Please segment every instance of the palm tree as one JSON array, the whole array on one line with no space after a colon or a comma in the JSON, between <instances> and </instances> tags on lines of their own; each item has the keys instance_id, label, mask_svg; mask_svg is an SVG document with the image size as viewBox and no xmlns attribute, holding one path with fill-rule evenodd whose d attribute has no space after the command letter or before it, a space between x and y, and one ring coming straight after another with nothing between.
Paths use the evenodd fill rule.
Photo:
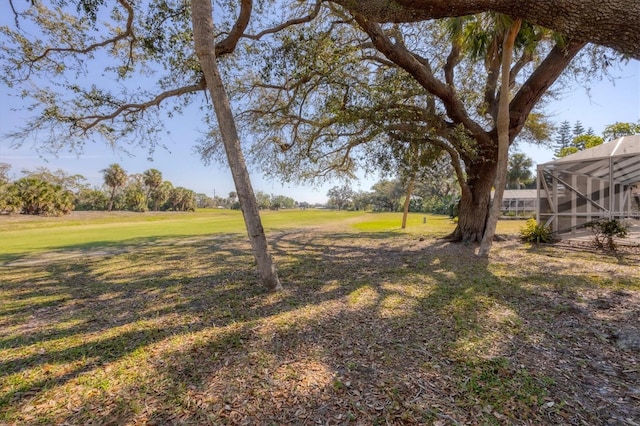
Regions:
<instances>
[{"instance_id":1,"label":"palm tree","mask_svg":"<svg viewBox=\"0 0 640 426\"><path fill-rule=\"evenodd\" d=\"M533 174L531 170L533 163L532 159L522 153L514 153L509 160L507 176L507 187L519 189L523 186L529 184L533 179Z\"/></svg>"},{"instance_id":2,"label":"palm tree","mask_svg":"<svg viewBox=\"0 0 640 426\"><path fill-rule=\"evenodd\" d=\"M155 169L148 169L143 174L143 182L147 189L147 199L153 200L153 210L157 211L159 207L159 202L160 197L154 196L154 195L158 190L163 181L162 174L159 170Z\"/></svg>"},{"instance_id":3,"label":"palm tree","mask_svg":"<svg viewBox=\"0 0 640 426\"><path fill-rule=\"evenodd\" d=\"M125 185L128 177L126 172L120 165L116 164L112 164L105 169L101 170L103 174L105 185L110 188L111 188L111 192L107 210L112 211L113 203L117 190Z\"/></svg>"}]
</instances>

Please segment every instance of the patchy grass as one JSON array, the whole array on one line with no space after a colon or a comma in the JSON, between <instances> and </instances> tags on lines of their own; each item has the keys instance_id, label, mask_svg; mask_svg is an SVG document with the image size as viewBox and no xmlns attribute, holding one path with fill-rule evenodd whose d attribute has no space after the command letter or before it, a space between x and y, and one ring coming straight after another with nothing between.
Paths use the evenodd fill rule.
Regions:
<instances>
[{"instance_id":1,"label":"patchy grass","mask_svg":"<svg viewBox=\"0 0 640 426\"><path fill-rule=\"evenodd\" d=\"M640 270L636 254L609 256L555 246L525 246L513 239L496 244L489 260L476 258L473 247L444 243L435 238L453 227L448 218L413 216L408 230L400 231L393 215L338 215L295 225L294 217L272 212L269 238L285 289L273 295L259 288L248 243L241 233L165 236L100 245L27 253L3 258L0 273L0 424L440 424L624 424L640 417L638 351L618 345L621 333L636 330L640 307ZM65 225L69 231L92 224ZM161 228L169 222L157 219Z\"/></svg>"}]
</instances>

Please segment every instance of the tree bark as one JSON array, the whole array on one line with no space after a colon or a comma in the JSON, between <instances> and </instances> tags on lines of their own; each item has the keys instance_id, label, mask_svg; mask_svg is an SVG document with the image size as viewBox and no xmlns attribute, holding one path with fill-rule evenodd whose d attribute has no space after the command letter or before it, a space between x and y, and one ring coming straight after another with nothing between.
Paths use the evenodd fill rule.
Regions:
<instances>
[{"instance_id":1,"label":"tree bark","mask_svg":"<svg viewBox=\"0 0 640 426\"><path fill-rule=\"evenodd\" d=\"M414 22L432 19L467 15L490 11L501 13L551 29L573 39L586 41L610 47L634 58L640 59L640 32L637 27L640 20L640 1L636 0L363 0L359 1L349 0L332 0L355 13L361 14L376 22Z\"/></svg>"},{"instance_id":2,"label":"tree bark","mask_svg":"<svg viewBox=\"0 0 640 426\"><path fill-rule=\"evenodd\" d=\"M215 45L212 4L210 0L192 0L192 18L195 49L201 65L213 103L223 143L237 192L249 238L257 265L261 283L270 291L280 290L282 287L278 277L275 265L269 252L267 241L261 222L259 211L241 147L235 122L228 97L217 66L215 51Z\"/></svg>"},{"instance_id":3,"label":"tree bark","mask_svg":"<svg viewBox=\"0 0 640 426\"><path fill-rule=\"evenodd\" d=\"M114 199L115 199L116 187L113 187L111 192L109 201L107 211L111 212L112 210Z\"/></svg>"},{"instance_id":4,"label":"tree bark","mask_svg":"<svg viewBox=\"0 0 640 426\"><path fill-rule=\"evenodd\" d=\"M491 247L500 213L505 185L508 166L508 153L510 142L509 130L510 124L509 120L510 82L510 72L512 60L512 56L515 39L519 31L521 24L521 20L516 20L507 31L503 44L502 52L501 73L501 84L496 127L498 135L498 157L495 188L494 196L478 254L479 256L488 257Z\"/></svg>"},{"instance_id":5,"label":"tree bark","mask_svg":"<svg viewBox=\"0 0 640 426\"><path fill-rule=\"evenodd\" d=\"M496 161L475 161L467 164L466 168L468 175L465 184L461 185L462 192L458 208L458 221L455 231L447 238L452 241L460 241L466 243L480 243L483 235L488 215L491 196L491 191L496 175Z\"/></svg>"},{"instance_id":6,"label":"tree bark","mask_svg":"<svg viewBox=\"0 0 640 426\"><path fill-rule=\"evenodd\" d=\"M404 202L403 211L403 215L401 229L406 229L407 218L409 210L410 205L410 201L414 186L416 178L416 174L414 172L411 176L407 186L406 197Z\"/></svg>"}]
</instances>

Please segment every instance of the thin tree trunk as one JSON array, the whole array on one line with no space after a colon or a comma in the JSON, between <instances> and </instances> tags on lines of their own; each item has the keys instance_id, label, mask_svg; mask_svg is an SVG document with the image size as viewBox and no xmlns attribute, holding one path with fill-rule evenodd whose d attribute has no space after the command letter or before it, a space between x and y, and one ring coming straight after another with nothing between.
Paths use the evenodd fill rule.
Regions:
<instances>
[{"instance_id":1,"label":"thin tree trunk","mask_svg":"<svg viewBox=\"0 0 640 426\"><path fill-rule=\"evenodd\" d=\"M112 189L110 199L108 205L108 211L111 212L112 210L114 200L117 187L114 186Z\"/></svg>"},{"instance_id":2,"label":"thin tree trunk","mask_svg":"<svg viewBox=\"0 0 640 426\"><path fill-rule=\"evenodd\" d=\"M243 215L249 238L257 265L261 283L269 290L276 291L282 288L277 273L275 265L269 252L267 241L261 222L259 211L241 147L235 122L228 97L218 69L215 54L215 45L212 4L211 0L192 0L192 18L195 50L200 62L212 99L224 147L232 174Z\"/></svg>"},{"instance_id":3,"label":"thin tree trunk","mask_svg":"<svg viewBox=\"0 0 640 426\"><path fill-rule=\"evenodd\" d=\"M401 229L405 229L410 205L410 200L415 182L416 178L415 172L411 176L407 186L406 197L404 203L402 223Z\"/></svg>"},{"instance_id":4,"label":"thin tree trunk","mask_svg":"<svg viewBox=\"0 0 640 426\"><path fill-rule=\"evenodd\" d=\"M514 21L506 34L503 42L501 72L501 85L496 127L498 134L498 157L494 196L478 255L487 257L490 251L501 209L503 195L506 183L506 178L508 166L509 134L509 115L510 89L509 85L512 56L515 39L520 29L521 21L520 19Z\"/></svg>"}]
</instances>

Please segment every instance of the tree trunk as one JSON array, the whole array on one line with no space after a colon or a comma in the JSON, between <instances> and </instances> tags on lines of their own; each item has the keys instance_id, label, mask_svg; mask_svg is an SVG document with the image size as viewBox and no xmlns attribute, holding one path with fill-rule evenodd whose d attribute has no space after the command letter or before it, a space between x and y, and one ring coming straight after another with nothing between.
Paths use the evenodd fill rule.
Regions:
<instances>
[{"instance_id":1,"label":"tree trunk","mask_svg":"<svg viewBox=\"0 0 640 426\"><path fill-rule=\"evenodd\" d=\"M111 192L107 211L111 212L112 210L114 199L115 199L116 187L113 187Z\"/></svg>"},{"instance_id":2,"label":"tree trunk","mask_svg":"<svg viewBox=\"0 0 640 426\"><path fill-rule=\"evenodd\" d=\"M500 214L508 167L508 152L510 143L509 130L509 111L510 91L509 84L513 50L515 39L520 29L521 21L517 19L506 32L503 44L501 71L501 83L500 94L496 124L498 136L498 157L495 190L489 216L479 251L477 255L487 257L489 254Z\"/></svg>"},{"instance_id":3,"label":"tree trunk","mask_svg":"<svg viewBox=\"0 0 640 426\"><path fill-rule=\"evenodd\" d=\"M483 155L479 155L476 161L470 162L465 166L468 174L466 184L461 185L462 192L458 210L459 213L457 226L453 233L448 237L449 240L467 243L480 243L484 232L488 215L491 198L491 191L495 179L496 167L496 163L482 160ZM494 158L496 154L486 157L487 158Z\"/></svg>"},{"instance_id":4,"label":"tree trunk","mask_svg":"<svg viewBox=\"0 0 640 426\"><path fill-rule=\"evenodd\" d=\"M275 266L270 255L256 200L242 151L235 122L228 97L217 66L215 54L215 45L212 4L210 0L192 0L192 16L195 50L201 65L213 103L223 143L237 192L249 238L257 265L261 283L269 290L274 291L282 289Z\"/></svg>"},{"instance_id":5,"label":"tree trunk","mask_svg":"<svg viewBox=\"0 0 640 426\"><path fill-rule=\"evenodd\" d=\"M410 204L411 195L412 193L416 178L416 174L412 174L408 183L406 194L406 197L404 202L403 213L402 224L401 228L404 229L406 228L407 217L408 215Z\"/></svg>"}]
</instances>

